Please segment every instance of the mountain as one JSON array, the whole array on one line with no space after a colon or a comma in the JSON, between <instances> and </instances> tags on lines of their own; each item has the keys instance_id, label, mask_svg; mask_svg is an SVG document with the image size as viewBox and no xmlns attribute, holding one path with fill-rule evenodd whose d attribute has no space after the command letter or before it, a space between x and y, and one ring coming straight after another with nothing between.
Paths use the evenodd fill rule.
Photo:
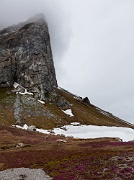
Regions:
<instances>
[{"instance_id":1,"label":"mountain","mask_svg":"<svg viewBox=\"0 0 134 180\"><path fill-rule=\"evenodd\" d=\"M26 179L31 180L36 173L37 179L51 179L60 180L64 179L68 180L93 179L133 179L134 175L134 129L133 125L97 107L91 103L88 97L81 97L73 94L65 89L58 87L53 60L50 42L50 37L47 24L44 15L39 14L22 23L8 27L0 31L0 179ZM82 135L89 134L99 135L99 138L89 137L86 139L74 138L75 136L65 136L71 128L73 131L74 135L80 134L83 127ZM44 170L50 177L40 178ZM110 130L110 137L106 135ZM123 140L130 142L121 142ZM115 126L113 127L106 127L108 126ZM123 137L121 140L120 135Z\"/></svg>"},{"instance_id":2,"label":"mountain","mask_svg":"<svg viewBox=\"0 0 134 180\"><path fill-rule=\"evenodd\" d=\"M0 87L12 87L14 82L18 83L22 86L28 89L28 91L34 92L35 94L43 100L45 98L44 94L52 90L54 86L57 87L57 83L55 73L50 42L50 38L47 24L43 16L39 15L34 17L23 23L6 28L0 31Z\"/></svg>"},{"instance_id":3,"label":"mountain","mask_svg":"<svg viewBox=\"0 0 134 180\"><path fill-rule=\"evenodd\" d=\"M25 123L29 125L34 125L40 128L50 128L59 127L63 125L68 124L75 121L83 124L94 125L117 126L132 127L134 126L114 116L110 113L100 109L97 107L91 104L88 98L83 98L76 96L69 92L61 88L58 88L52 54L50 42L50 37L48 27L44 15L40 14L35 16L31 18L27 21L19 24L8 27L0 31L0 109L1 107L0 116L0 124L7 125L18 124L18 123L23 125ZM68 109L73 112L73 116L71 117L63 112Z\"/></svg>"}]
</instances>

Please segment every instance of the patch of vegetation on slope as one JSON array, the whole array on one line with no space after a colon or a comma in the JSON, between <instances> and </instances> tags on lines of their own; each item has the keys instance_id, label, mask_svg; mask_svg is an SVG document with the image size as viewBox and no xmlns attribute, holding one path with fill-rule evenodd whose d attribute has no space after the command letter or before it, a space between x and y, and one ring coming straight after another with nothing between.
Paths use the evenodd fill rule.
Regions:
<instances>
[{"instance_id":1,"label":"patch of vegetation on slope","mask_svg":"<svg viewBox=\"0 0 134 180\"><path fill-rule=\"evenodd\" d=\"M0 116L0 124L7 125L17 124L24 125L22 124L34 125L39 128L50 129L52 129L56 127L61 127L61 126L69 124L73 122L78 122L82 124L90 125L107 126L114 126L129 127L133 128L133 125L130 124L114 116L110 113L104 111L98 108L90 103L87 103L77 99L70 93L62 89L59 89L55 88L54 92L47 93L46 97L46 101L45 104L40 103L37 98L36 100L32 95L26 94L23 95L18 93L18 94L13 93L11 87L10 89L6 88L0 88L0 109L1 107ZM71 109L74 116L71 117L63 112L62 110L66 110L67 109Z\"/></svg>"},{"instance_id":2,"label":"patch of vegetation on slope","mask_svg":"<svg viewBox=\"0 0 134 180\"><path fill-rule=\"evenodd\" d=\"M0 88L0 110L1 108L0 113L0 124L6 125L10 125L14 123L15 121L14 116L11 110L13 106L15 95L16 94L11 94L11 92L12 88Z\"/></svg>"},{"instance_id":3,"label":"patch of vegetation on slope","mask_svg":"<svg viewBox=\"0 0 134 180\"><path fill-rule=\"evenodd\" d=\"M134 126L133 125L126 122L114 116L110 113L100 109L92 104L88 105L85 103L81 101L81 102L75 98L72 94L62 89L57 89L57 92L71 103L72 105L71 109L72 109L74 115L73 120L82 124L92 125L107 126L116 126L127 127L134 128Z\"/></svg>"}]
</instances>

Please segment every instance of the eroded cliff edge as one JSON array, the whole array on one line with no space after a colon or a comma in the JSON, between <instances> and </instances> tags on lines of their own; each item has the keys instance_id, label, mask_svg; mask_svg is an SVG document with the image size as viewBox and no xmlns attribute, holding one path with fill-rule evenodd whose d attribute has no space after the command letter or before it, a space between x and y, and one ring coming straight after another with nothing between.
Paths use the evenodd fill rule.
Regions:
<instances>
[{"instance_id":1,"label":"eroded cliff edge","mask_svg":"<svg viewBox=\"0 0 134 180\"><path fill-rule=\"evenodd\" d=\"M50 42L50 37L47 24L45 20L44 16L37 16L25 22L21 23L17 25L11 26L0 31L0 87L12 87L15 81L22 86L26 88L31 92L35 94L41 99L44 100L45 98L45 94L53 90L53 87L57 87L57 82L55 72Z\"/></svg>"}]
</instances>

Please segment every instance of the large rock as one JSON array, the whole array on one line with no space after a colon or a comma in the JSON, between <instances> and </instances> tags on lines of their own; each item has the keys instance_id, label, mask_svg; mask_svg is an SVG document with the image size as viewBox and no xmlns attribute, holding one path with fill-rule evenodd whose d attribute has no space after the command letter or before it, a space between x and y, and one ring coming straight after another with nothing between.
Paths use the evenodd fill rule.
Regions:
<instances>
[{"instance_id":1,"label":"large rock","mask_svg":"<svg viewBox=\"0 0 134 180\"><path fill-rule=\"evenodd\" d=\"M13 83L16 82L30 91L38 95L41 99L45 99L45 93L52 91L54 86L57 86L57 84L52 54L50 42L50 38L47 24L43 15L39 15L23 23L17 25L11 26L0 31L0 87L9 87L13 86Z\"/></svg>"}]
</instances>

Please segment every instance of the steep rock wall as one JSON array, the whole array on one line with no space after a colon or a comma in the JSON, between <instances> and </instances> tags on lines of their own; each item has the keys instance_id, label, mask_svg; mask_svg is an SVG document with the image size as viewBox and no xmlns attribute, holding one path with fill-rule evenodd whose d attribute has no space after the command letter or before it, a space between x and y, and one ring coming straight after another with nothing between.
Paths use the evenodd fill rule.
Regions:
<instances>
[{"instance_id":1,"label":"steep rock wall","mask_svg":"<svg viewBox=\"0 0 134 180\"><path fill-rule=\"evenodd\" d=\"M30 91L35 93L39 97L44 100L45 96L45 93L52 91L53 87L57 86L57 82L56 78L55 71L52 54L50 42L50 38L47 23L43 17L38 17L31 19L26 22L13 26L11 26L0 31L0 87L9 87L13 86L13 83L16 82Z\"/></svg>"}]
</instances>

